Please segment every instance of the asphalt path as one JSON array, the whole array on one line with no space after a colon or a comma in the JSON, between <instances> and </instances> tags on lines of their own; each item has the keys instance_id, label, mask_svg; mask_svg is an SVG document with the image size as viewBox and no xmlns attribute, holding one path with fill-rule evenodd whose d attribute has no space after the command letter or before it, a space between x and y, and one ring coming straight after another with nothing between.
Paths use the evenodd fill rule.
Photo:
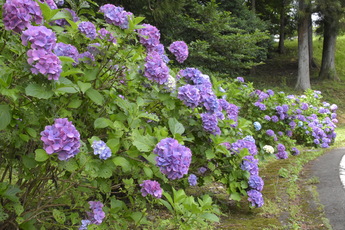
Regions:
<instances>
[{"instance_id":1,"label":"asphalt path","mask_svg":"<svg viewBox=\"0 0 345 230\"><path fill-rule=\"evenodd\" d=\"M345 191L344 186L341 179L340 172L340 164L342 159L345 154L345 148L341 148L332 150L313 161L311 167L313 175L319 178L320 183L317 184L317 190L319 194L319 198L322 205L323 203L326 216L329 220L333 230L345 230Z\"/></svg>"}]
</instances>

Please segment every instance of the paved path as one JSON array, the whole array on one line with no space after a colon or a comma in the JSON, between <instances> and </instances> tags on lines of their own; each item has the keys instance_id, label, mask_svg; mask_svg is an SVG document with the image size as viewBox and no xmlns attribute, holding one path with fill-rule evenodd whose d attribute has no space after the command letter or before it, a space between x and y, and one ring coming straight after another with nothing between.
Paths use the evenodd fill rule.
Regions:
<instances>
[{"instance_id":1,"label":"paved path","mask_svg":"<svg viewBox=\"0 0 345 230\"><path fill-rule=\"evenodd\" d=\"M319 178L320 182L317 186L317 190L319 194L320 201L325 207L325 211L326 215L330 222L334 230L345 230L345 190L341 181L339 171L339 166L343 156L345 155L345 148L340 148L331 151L327 153L315 160L312 164L312 169L313 175Z\"/></svg>"}]
</instances>

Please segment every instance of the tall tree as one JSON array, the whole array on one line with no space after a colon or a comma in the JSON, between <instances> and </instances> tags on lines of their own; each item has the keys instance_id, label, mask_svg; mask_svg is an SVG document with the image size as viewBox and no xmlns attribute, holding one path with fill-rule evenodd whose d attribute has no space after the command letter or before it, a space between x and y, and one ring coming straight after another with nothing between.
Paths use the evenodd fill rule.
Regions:
<instances>
[{"instance_id":1,"label":"tall tree","mask_svg":"<svg viewBox=\"0 0 345 230\"><path fill-rule=\"evenodd\" d=\"M331 1L323 0L318 0L319 5L321 13L323 25L323 47L321 69L319 75L319 79L326 79L339 80L336 70L335 59L335 53L337 36L339 31L341 17L344 16L343 6L344 4L344 0L335 0Z\"/></svg>"},{"instance_id":2,"label":"tall tree","mask_svg":"<svg viewBox=\"0 0 345 230\"><path fill-rule=\"evenodd\" d=\"M285 27L286 9L285 11L286 5L286 0L281 0L280 17L280 21L279 38L279 42L278 49L279 53L284 54L285 52L285 47L284 43L285 39Z\"/></svg>"},{"instance_id":3,"label":"tall tree","mask_svg":"<svg viewBox=\"0 0 345 230\"><path fill-rule=\"evenodd\" d=\"M299 9L298 32L298 75L297 82L295 88L298 90L305 90L309 88L311 88L310 80L309 59L308 36L308 30L309 20L310 14L308 9L310 2L309 0L299 0Z\"/></svg>"}]
</instances>

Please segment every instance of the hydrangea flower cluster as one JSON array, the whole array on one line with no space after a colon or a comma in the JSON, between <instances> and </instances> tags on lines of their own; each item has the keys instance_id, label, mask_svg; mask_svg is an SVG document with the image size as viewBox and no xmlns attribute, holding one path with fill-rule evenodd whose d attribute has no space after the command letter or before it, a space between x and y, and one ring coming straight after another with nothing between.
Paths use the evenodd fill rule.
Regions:
<instances>
[{"instance_id":1,"label":"hydrangea flower cluster","mask_svg":"<svg viewBox=\"0 0 345 230\"><path fill-rule=\"evenodd\" d=\"M300 153L300 151L295 147L294 147L291 149L292 155L299 155Z\"/></svg>"},{"instance_id":2,"label":"hydrangea flower cluster","mask_svg":"<svg viewBox=\"0 0 345 230\"><path fill-rule=\"evenodd\" d=\"M204 174L207 170L207 168L205 167L200 167L198 170L198 171L200 174Z\"/></svg>"},{"instance_id":3,"label":"hydrangea flower cluster","mask_svg":"<svg viewBox=\"0 0 345 230\"><path fill-rule=\"evenodd\" d=\"M29 49L27 53L28 58L27 62L32 66L31 71L34 75L40 73L48 76L48 80L58 80L61 72L62 72L62 68L60 59L53 53L45 50L43 49Z\"/></svg>"},{"instance_id":4,"label":"hydrangea flower cluster","mask_svg":"<svg viewBox=\"0 0 345 230\"><path fill-rule=\"evenodd\" d=\"M243 157L243 160L241 165L241 169L250 173L250 175L258 175L259 171L258 164L258 160L253 157L253 156L250 155L248 156Z\"/></svg>"},{"instance_id":5,"label":"hydrangea flower cluster","mask_svg":"<svg viewBox=\"0 0 345 230\"><path fill-rule=\"evenodd\" d=\"M159 166L162 173L166 175L169 179L173 180L182 178L186 174L188 173L189 168L191 161L192 154L190 149L178 143L178 141L172 138L165 138L160 141L156 146L153 151L154 153L158 155L156 158L157 166Z\"/></svg>"},{"instance_id":6,"label":"hydrangea flower cluster","mask_svg":"<svg viewBox=\"0 0 345 230\"><path fill-rule=\"evenodd\" d=\"M99 11L103 13L104 15L105 20L107 23L112 24L118 26L123 29L127 29L129 25L129 18L133 16L134 15L130 12L125 11L124 8L120 7L116 7L115 5L111 4L106 4L102 6L101 6Z\"/></svg>"},{"instance_id":7,"label":"hydrangea flower cluster","mask_svg":"<svg viewBox=\"0 0 345 230\"><path fill-rule=\"evenodd\" d=\"M87 203L89 203L91 211L89 212L87 212L88 218L88 219L90 222L90 224L94 224L98 225L102 223L102 222L105 217L105 213L102 208L103 208L104 205L99 201L90 201Z\"/></svg>"},{"instance_id":8,"label":"hydrangea flower cluster","mask_svg":"<svg viewBox=\"0 0 345 230\"><path fill-rule=\"evenodd\" d=\"M279 143L277 146L278 153L276 155L278 159L286 159L288 158L288 154L285 150L285 146L284 145Z\"/></svg>"},{"instance_id":9,"label":"hydrangea flower cluster","mask_svg":"<svg viewBox=\"0 0 345 230\"><path fill-rule=\"evenodd\" d=\"M187 58L189 53L187 44L183 41L174 41L169 47L170 52L172 52L176 58L176 59L179 63L183 63Z\"/></svg>"},{"instance_id":10,"label":"hydrangea flower cluster","mask_svg":"<svg viewBox=\"0 0 345 230\"><path fill-rule=\"evenodd\" d=\"M188 177L188 181L191 187L192 186L196 186L197 184L197 176L193 174L189 174L191 175Z\"/></svg>"},{"instance_id":11,"label":"hydrangea flower cluster","mask_svg":"<svg viewBox=\"0 0 345 230\"><path fill-rule=\"evenodd\" d=\"M94 149L94 155L99 155L99 158L105 160L112 156L110 155L112 154L111 150L106 144L106 143L101 140L97 141L94 141L91 147Z\"/></svg>"},{"instance_id":12,"label":"hydrangea flower cluster","mask_svg":"<svg viewBox=\"0 0 345 230\"><path fill-rule=\"evenodd\" d=\"M169 69L165 62L162 59L158 52L152 51L154 52L149 52L145 60L146 61L145 66L145 71L144 76L146 76L149 80L157 82L158 84L162 84L166 83L169 77Z\"/></svg>"},{"instance_id":13,"label":"hydrangea flower cluster","mask_svg":"<svg viewBox=\"0 0 345 230\"><path fill-rule=\"evenodd\" d=\"M6 30L12 30L20 34L22 31L30 26L33 21L36 24L42 24L43 16L40 8L37 2L30 0L6 0L6 2L3 6L3 22Z\"/></svg>"},{"instance_id":14,"label":"hydrangea flower cluster","mask_svg":"<svg viewBox=\"0 0 345 230\"><path fill-rule=\"evenodd\" d=\"M169 92L171 92L175 90L176 88L176 81L174 77L170 75L169 74L167 81L163 84L165 85L165 89Z\"/></svg>"},{"instance_id":15,"label":"hydrangea flower cluster","mask_svg":"<svg viewBox=\"0 0 345 230\"><path fill-rule=\"evenodd\" d=\"M55 2L53 1L55 0L38 0L42 3L46 3L51 9L58 9L58 8Z\"/></svg>"},{"instance_id":16,"label":"hydrangea flower cluster","mask_svg":"<svg viewBox=\"0 0 345 230\"><path fill-rule=\"evenodd\" d=\"M239 153L241 149L245 149L244 148L248 149L249 153L253 156L257 155L258 151L255 142L244 140L246 139L240 139L235 142L231 144L231 146L229 150L235 153Z\"/></svg>"},{"instance_id":17,"label":"hydrangea flower cluster","mask_svg":"<svg viewBox=\"0 0 345 230\"><path fill-rule=\"evenodd\" d=\"M81 33L86 34L84 35L92 40L96 39L97 35L96 29L95 25L91 22L87 21L83 21L78 24L78 29Z\"/></svg>"},{"instance_id":18,"label":"hydrangea flower cluster","mask_svg":"<svg viewBox=\"0 0 345 230\"><path fill-rule=\"evenodd\" d=\"M56 55L59 56L65 56L70 57L74 59L77 64L78 61L79 53L76 47L72 45L68 44L66 44L61 42L56 44L53 50Z\"/></svg>"},{"instance_id":19,"label":"hydrangea flower cluster","mask_svg":"<svg viewBox=\"0 0 345 230\"><path fill-rule=\"evenodd\" d=\"M269 145L265 145L264 147L263 145L263 149L266 153L273 154L274 152L274 148L273 147Z\"/></svg>"},{"instance_id":20,"label":"hydrangea flower cluster","mask_svg":"<svg viewBox=\"0 0 345 230\"><path fill-rule=\"evenodd\" d=\"M249 202L251 202L251 205L254 207L262 207L264 203L264 201L262 195L259 191L252 189L254 190L251 190L247 191L248 199Z\"/></svg>"},{"instance_id":21,"label":"hydrangea flower cluster","mask_svg":"<svg viewBox=\"0 0 345 230\"><path fill-rule=\"evenodd\" d=\"M143 24L141 25L145 28L138 29L138 33L140 38L140 43L144 45L147 49L151 49L160 44L160 33L158 29L156 27L149 24Z\"/></svg>"},{"instance_id":22,"label":"hydrangea flower cluster","mask_svg":"<svg viewBox=\"0 0 345 230\"><path fill-rule=\"evenodd\" d=\"M221 133L221 131L219 127L218 126L218 119L216 114L204 113L200 114L200 115L202 119L203 125L204 130L205 130L210 133L214 135L220 135Z\"/></svg>"},{"instance_id":23,"label":"hydrangea flower cluster","mask_svg":"<svg viewBox=\"0 0 345 230\"><path fill-rule=\"evenodd\" d=\"M257 131L261 130L262 127L260 123L256 121L256 122L253 123L255 130Z\"/></svg>"},{"instance_id":24,"label":"hydrangea flower cluster","mask_svg":"<svg viewBox=\"0 0 345 230\"><path fill-rule=\"evenodd\" d=\"M113 33L110 32L104 28L102 28L97 31L98 35L97 37L99 37L101 39L106 40L115 44L117 43L117 41L113 34Z\"/></svg>"},{"instance_id":25,"label":"hydrangea flower cluster","mask_svg":"<svg viewBox=\"0 0 345 230\"><path fill-rule=\"evenodd\" d=\"M141 190L142 196L147 196L149 194L156 198L161 198L163 190L162 192L162 190L159 183L156 181L148 180L144 180L140 186L142 187Z\"/></svg>"},{"instance_id":26,"label":"hydrangea flower cluster","mask_svg":"<svg viewBox=\"0 0 345 230\"><path fill-rule=\"evenodd\" d=\"M187 106L191 108L194 108L198 106L200 101L201 95L200 97L200 92L198 88L192 85L186 84L178 89L178 98Z\"/></svg>"},{"instance_id":27,"label":"hydrangea flower cluster","mask_svg":"<svg viewBox=\"0 0 345 230\"><path fill-rule=\"evenodd\" d=\"M248 182L249 187L258 191L262 191L264 184L264 182L260 176L256 175L251 175Z\"/></svg>"},{"instance_id":28,"label":"hydrangea flower cluster","mask_svg":"<svg viewBox=\"0 0 345 230\"><path fill-rule=\"evenodd\" d=\"M58 80L60 75L62 71L61 61L59 59L52 51L56 44L56 37L54 32L44 26L29 26L27 30L23 31L21 38L22 40L22 44L26 46L30 41L32 50L31 48L27 53L28 57L28 63L32 66L31 71L34 75L40 73L44 75L47 75L49 80Z\"/></svg>"},{"instance_id":29,"label":"hydrangea flower cluster","mask_svg":"<svg viewBox=\"0 0 345 230\"><path fill-rule=\"evenodd\" d=\"M80 135L73 124L66 118L56 118L54 124L50 126L46 126L44 131L41 132L41 139L45 145L43 147L48 154L57 153L59 160L67 160L75 156L79 152L80 144Z\"/></svg>"}]
</instances>

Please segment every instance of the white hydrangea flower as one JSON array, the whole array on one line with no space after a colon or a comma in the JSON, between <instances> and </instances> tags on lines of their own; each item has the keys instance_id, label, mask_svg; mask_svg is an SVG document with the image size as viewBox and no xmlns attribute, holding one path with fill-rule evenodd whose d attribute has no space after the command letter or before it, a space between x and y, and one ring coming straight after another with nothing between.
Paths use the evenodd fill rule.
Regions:
<instances>
[{"instance_id":1,"label":"white hydrangea flower","mask_svg":"<svg viewBox=\"0 0 345 230\"><path fill-rule=\"evenodd\" d=\"M263 145L263 150L267 153L273 154L274 152L274 148L273 147L269 145L265 145L264 147Z\"/></svg>"}]
</instances>

